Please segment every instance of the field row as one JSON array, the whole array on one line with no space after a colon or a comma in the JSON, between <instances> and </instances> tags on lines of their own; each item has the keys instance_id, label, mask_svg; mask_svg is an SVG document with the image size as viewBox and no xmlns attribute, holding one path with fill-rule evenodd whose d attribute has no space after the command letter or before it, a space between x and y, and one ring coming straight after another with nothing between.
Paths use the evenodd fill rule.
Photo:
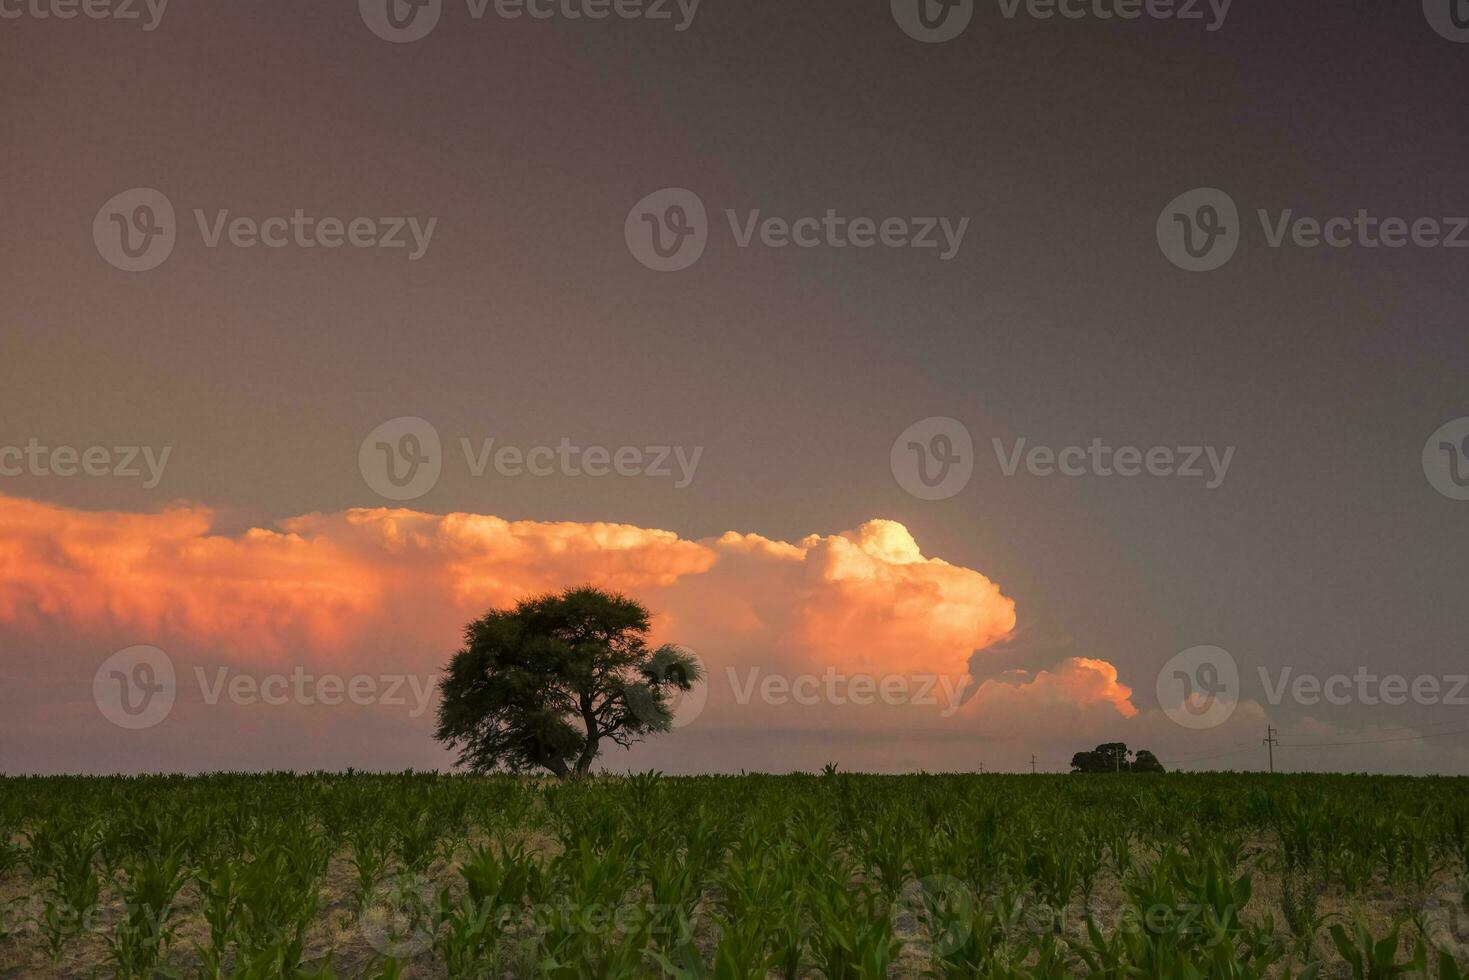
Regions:
<instances>
[{"instance_id":1,"label":"field row","mask_svg":"<svg viewBox=\"0 0 1469 980\"><path fill-rule=\"evenodd\" d=\"M1333 776L861 776L829 771L820 775L667 778L652 774L557 783L506 777L290 774L0 780L0 976L414 977L806 977L1249 977L1459 975L1469 960L1464 871L1469 865L1469 780Z\"/></svg>"}]
</instances>

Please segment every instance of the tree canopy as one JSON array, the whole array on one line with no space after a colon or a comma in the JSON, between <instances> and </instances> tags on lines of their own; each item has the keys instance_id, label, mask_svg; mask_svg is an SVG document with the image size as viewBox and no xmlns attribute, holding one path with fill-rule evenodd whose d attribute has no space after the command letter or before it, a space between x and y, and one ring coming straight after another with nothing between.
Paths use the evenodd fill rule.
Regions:
<instances>
[{"instance_id":1,"label":"tree canopy","mask_svg":"<svg viewBox=\"0 0 1469 980\"><path fill-rule=\"evenodd\" d=\"M1085 773L1154 772L1165 772L1164 767L1151 751L1142 749L1132 754L1125 743L1103 743L1090 752L1079 752L1074 755L1071 764L1073 774Z\"/></svg>"},{"instance_id":2,"label":"tree canopy","mask_svg":"<svg viewBox=\"0 0 1469 980\"><path fill-rule=\"evenodd\" d=\"M458 751L458 763L475 771L544 769L561 778L586 774L605 742L627 747L649 735L669 731L672 726L671 698L699 682L703 674L697 658L672 644L651 649L647 642L650 626L648 610L633 599L589 586L525 599L511 608L491 611L466 626L464 645L444 669L436 738Z\"/></svg>"}]
</instances>

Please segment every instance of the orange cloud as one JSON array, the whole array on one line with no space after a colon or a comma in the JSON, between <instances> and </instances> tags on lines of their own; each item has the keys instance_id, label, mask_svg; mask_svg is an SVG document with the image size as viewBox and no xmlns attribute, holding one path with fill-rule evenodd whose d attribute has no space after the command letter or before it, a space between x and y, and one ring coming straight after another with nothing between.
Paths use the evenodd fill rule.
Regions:
<instances>
[{"instance_id":1,"label":"orange cloud","mask_svg":"<svg viewBox=\"0 0 1469 980\"><path fill-rule=\"evenodd\" d=\"M403 509L362 509L300 516L234 537L211 535L212 511L183 505L152 515L92 512L0 496L0 624L44 635L122 633L132 642L187 648L211 660L378 663L402 670L433 671L448 658L467 619L530 594L589 582L635 595L655 610L658 636L696 648L712 671L754 666L787 673L831 669L851 674L964 676L971 653L1007 637L1016 625L1015 603L980 572L926 556L903 525L879 519L838 535L813 535L792 543L732 532L697 542L670 532L619 524L515 521L475 514L431 515ZM1106 705L1129 718L1135 711L1114 667L1104 661L1074 658L1047 672L1006 674L982 684L966 710L1000 703Z\"/></svg>"},{"instance_id":2,"label":"orange cloud","mask_svg":"<svg viewBox=\"0 0 1469 980\"><path fill-rule=\"evenodd\" d=\"M1011 633L1017 624L1014 601L1002 595L997 585L978 572L924 556L905 527L892 521L872 521L854 531L827 538L810 537L802 541L810 586L803 605L803 638L807 644L842 656L848 669L874 671L898 668L949 675L964 674L971 651L986 648Z\"/></svg>"},{"instance_id":3,"label":"orange cloud","mask_svg":"<svg viewBox=\"0 0 1469 980\"><path fill-rule=\"evenodd\" d=\"M709 542L719 560L702 582L690 583L690 590L702 593L689 614L669 626L705 632L709 623L717 627L706 644L718 643L720 630L742 637L745 663L778 664L786 670L833 667L851 673L964 674L971 651L992 645L1015 629L1015 604L981 573L924 556L906 528L892 521L874 520L852 531L830 536L811 535L794 544L731 532Z\"/></svg>"},{"instance_id":4,"label":"orange cloud","mask_svg":"<svg viewBox=\"0 0 1469 980\"><path fill-rule=\"evenodd\" d=\"M672 584L683 576L705 572L716 558L709 549L669 532L608 523L506 521L498 517L471 514L429 515L408 510L356 509L335 516L309 515L282 522L284 528L308 537L330 539L367 561L412 569L415 577L428 573L447 588L455 605L485 607L508 604L526 595L585 581L628 593Z\"/></svg>"},{"instance_id":5,"label":"orange cloud","mask_svg":"<svg viewBox=\"0 0 1469 980\"><path fill-rule=\"evenodd\" d=\"M965 705L964 711L968 716L992 719L1014 719L1016 708L1028 710L1071 706L1082 708L1105 705L1127 719L1138 715L1138 710L1131 702L1132 689L1119 682L1117 669L1108 661L1071 656L1050 670L1032 672L1020 670L1007 671L980 684Z\"/></svg>"},{"instance_id":6,"label":"orange cloud","mask_svg":"<svg viewBox=\"0 0 1469 980\"><path fill-rule=\"evenodd\" d=\"M152 516L79 510L0 496L0 622L48 632L59 627L85 631L120 628L146 635L197 637L203 642L248 646L276 654L295 646L320 647L342 643L345 622L370 614L381 599L379 584L371 568L346 556L331 541L256 529L239 538L210 537L211 510L180 506Z\"/></svg>"}]
</instances>

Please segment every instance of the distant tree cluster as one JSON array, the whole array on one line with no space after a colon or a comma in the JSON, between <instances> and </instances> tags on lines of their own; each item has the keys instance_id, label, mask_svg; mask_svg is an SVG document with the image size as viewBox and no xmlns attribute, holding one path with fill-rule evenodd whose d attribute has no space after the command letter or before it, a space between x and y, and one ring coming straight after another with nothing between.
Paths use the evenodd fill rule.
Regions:
<instances>
[{"instance_id":1,"label":"distant tree cluster","mask_svg":"<svg viewBox=\"0 0 1469 980\"><path fill-rule=\"evenodd\" d=\"M1092 751L1075 753L1071 763L1073 774L1086 773L1142 773L1146 772L1161 773L1166 770L1153 753L1143 748L1132 754L1125 743L1104 743Z\"/></svg>"}]
</instances>

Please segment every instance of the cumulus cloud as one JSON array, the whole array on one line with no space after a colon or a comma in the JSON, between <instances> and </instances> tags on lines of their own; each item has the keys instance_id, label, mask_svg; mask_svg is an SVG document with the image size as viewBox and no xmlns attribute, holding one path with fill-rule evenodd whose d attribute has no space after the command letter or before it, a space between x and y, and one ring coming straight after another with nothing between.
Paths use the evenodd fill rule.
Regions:
<instances>
[{"instance_id":1,"label":"cumulus cloud","mask_svg":"<svg viewBox=\"0 0 1469 980\"><path fill-rule=\"evenodd\" d=\"M212 510L181 504L154 514L90 512L0 495L0 629L30 650L88 651L74 667L82 677L118 645L153 644L192 665L229 665L236 670L322 668L433 674L458 645L463 624L488 609L537 593L588 583L633 595L655 611L655 640L679 642L698 651L710 675L710 725L768 725L772 712L796 727L845 729L956 725L1035 709L1132 715L1131 693L1106 661L1072 657L1048 671L1000 673L979 684L962 713L898 704L865 709L737 703L735 679L753 674L944 678L933 690L940 696L967 681L971 653L998 645L1016 629L1016 604L981 572L926 555L902 524L882 520L789 542L736 531L700 540L625 524L515 521L477 514L432 515L405 509L360 509L303 515L237 535L214 534Z\"/></svg>"},{"instance_id":2,"label":"cumulus cloud","mask_svg":"<svg viewBox=\"0 0 1469 980\"><path fill-rule=\"evenodd\" d=\"M381 584L369 564L351 559L329 539L255 529L238 538L211 537L212 511L183 505L152 515L84 511L0 496L0 622L48 634L58 630L101 632L121 628L143 636L188 637L201 642L279 654L288 650L329 648L345 641L345 624L371 615L382 599Z\"/></svg>"},{"instance_id":3,"label":"cumulus cloud","mask_svg":"<svg viewBox=\"0 0 1469 980\"><path fill-rule=\"evenodd\" d=\"M0 496L0 622L35 627L124 627L151 638L243 650L310 652L336 651L383 624L384 612L394 606L453 619L548 590L589 583L639 596L659 612L660 632L695 631L712 643L793 652L810 665L836 665L848 671L909 670L962 674L970 650L988 646L1015 628L1015 604L981 573L923 556L909 532L894 521L872 521L852 531L788 543L732 532L704 541L688 541L671 532L617 524L514 521L478 514L431 515L408 510L364 509L301 516L235 537L212 536L209 509L185 505L150 515L84 511Z\"/></svg>"},{"instance_id":4,"label":"cumulus cloud","mask_svg":"<svg viewBox=\"0 0 1469 980\"><path fill-rule=\"evenodd\" d=\"M718 559L702 582L688 582L688 598L696 600L683 612L678 595L669 595L676 613L668 625L710 634L704 645L720 642L710 624L743 637L741 663L778 664L787 670L835 667L848 672L963 674L972 648L989 646L1015 629L1015 603L982 573L923 556L907 529L892 521L874 520L855 530L829 536L811 535L794 544L772 541L756 535L728 533L707 543Z\"/></svg>"},{"instance_id":5,"label":"cumulus cloud","mask_svg":"<svg viewBox=\"0 0 1469 980\"><path fill-rule=\"evenodd\" d=\"M1117 669L1110 662L1093 658L1069 657L1050 670L1034 671L1010 670L981 682L963 708L968 716L1013 720L1016 709L1029 710L1049 707L1053 708L1105 706L1125 718L1134 718L1139 710L1131 703L1132 689L1119 682Z\"/></svg>"}]
</instances>

